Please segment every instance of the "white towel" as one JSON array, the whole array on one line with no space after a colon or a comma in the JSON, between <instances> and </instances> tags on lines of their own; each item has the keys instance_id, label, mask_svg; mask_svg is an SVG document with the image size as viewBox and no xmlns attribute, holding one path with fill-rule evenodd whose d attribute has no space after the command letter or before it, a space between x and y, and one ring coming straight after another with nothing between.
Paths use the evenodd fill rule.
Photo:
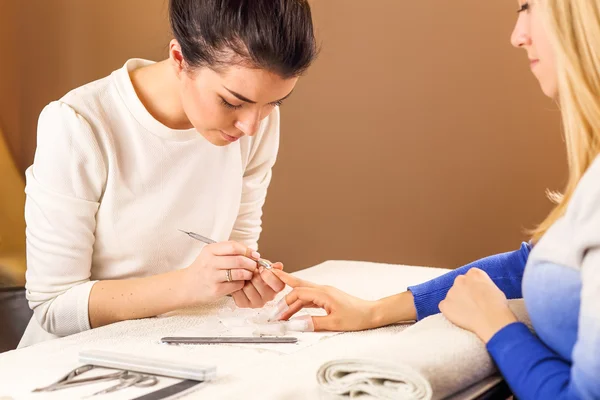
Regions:
<instances>
[{"instance_id":1,"label":"white towel","mask_svg":"<svg viewBox=\"0 0 600 400\"><path fill-rule=\"evenodd\" d=\"M247 345L166 345L159 342L160 337L175 335L183 330L201 327L216 317L227 315L232 302L230 297L213 304L177 311L154 318L125 321L90 330L79 334L45 342L15 351L0 354L0 396L10 396L14 399L48 400L77 399L104 388L111 384L106 382L49 393L30 393L34 388L49 385L72 369L82 364L78 360L79 352L85 350L102 350L216 366L218 378L184 398L235 400L292 400L321 399L324 394L317 383L316 373L320 366L330 360L347 357L349 349L370 348L385 343L393 343L409 325L395 325L368 331L341 333L321 340L294 352L287 352L280 344L274 351ZM297 272L298 277L320 284L332 285L361 298L373 300L403 291L409 286L432 279L449 271L441 269L346 261L329 261L315 267ZM175 379L161 378L158 386L151 388L131 388L102 396L99 400L126 400L174 383ZM319 333L306 333L310 340Z\"/></svg>"},{"instance_id":2,"label":"white towel","mask_svg":"<svg viewBox=\"0 0 600 400\"><path fill-rule=\"evenodd\" d=\"M350 357L331 361L322 365L317 374L319 384L323 390L329 393L349 398L402 399L434 400L444 398L468 387L496 373L496 368L483 343L476 335L452 324L441 313L429 317L398 333L395 340L384 340L380 346L347 351ZM514 314L532 330L531 324L522 300L511 300L509 304Z\"/></svg>"}]
</instances>

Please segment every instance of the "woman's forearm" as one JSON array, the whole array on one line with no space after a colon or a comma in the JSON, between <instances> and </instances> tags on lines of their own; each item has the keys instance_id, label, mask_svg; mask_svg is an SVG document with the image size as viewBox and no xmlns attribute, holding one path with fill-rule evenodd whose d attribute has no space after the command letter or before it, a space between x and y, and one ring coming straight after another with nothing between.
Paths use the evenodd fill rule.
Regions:
<instances>
[{"instance_id":1,"label":"woman's forearm","mask_svg":"<svg viewBox=\"0 0 600 400\"><path fill-rule=\"evenodd\" d=\"M408 291L378 300L374 303L373 316L373 328L379 327L401 322L416 320L417 316L412 293L409 290Z\"/></svg>"},{"instance_id":2,"label":"woman's forearm","mask_svg":"<svg viewBox=\"0 0 600 400\"><path fill-rule=\"evenodd\" d=\"M184 282L186 282L186 269L169 272L149 277L123 280L105 280L97 282L92 288L88 304L90 326L94 328L125 320L144 318L154 316L188 306L193 304L193 298L186 292Z\"/></svg>"}]
</instances>

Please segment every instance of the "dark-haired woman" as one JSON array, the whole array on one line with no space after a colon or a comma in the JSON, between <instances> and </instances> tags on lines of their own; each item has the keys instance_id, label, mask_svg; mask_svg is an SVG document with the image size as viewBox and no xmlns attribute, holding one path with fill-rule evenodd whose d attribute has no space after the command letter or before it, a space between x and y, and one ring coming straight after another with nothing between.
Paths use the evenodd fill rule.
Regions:
<instances>
[{"instance_id":1,"label":"dark-haired woman","mask_svg":"<svg viewBox=\"0 0 600 400\"><path fill-rule=\"evenodd\" d=\"M169 59L155 63L134 58L107 77L74 90L44 108L39 119L37 148L33 165L26 171L27 273L27 297L34 314L19 347L124 320L154 316L190 305L211 302L229 293L240 307L260 307L285 286L271 271L257 268L257 243L261 229L261 214L279 145L279 106L291 93L300 75L308 68L316 53L310 9L306 0L170 0L170 19L174 37L169 46ZM211 237L219 242L200 249L200 243L182 234L179 229Z\"/></svg>"}]
</instances>

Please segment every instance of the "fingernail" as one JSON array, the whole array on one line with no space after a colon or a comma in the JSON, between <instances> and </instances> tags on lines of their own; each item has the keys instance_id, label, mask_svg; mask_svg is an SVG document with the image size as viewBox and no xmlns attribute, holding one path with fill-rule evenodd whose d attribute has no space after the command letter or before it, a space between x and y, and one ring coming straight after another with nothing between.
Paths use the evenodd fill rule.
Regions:
<instances>
[{"instance_id":1,"label":"fingernail","mask_svg":"<svg viewBox=\"0 0 600 400\"><path fill-rule=\"evenodd\" d=\"M260 253L256 252L258 251L253 251L251 254L252 257L257 260L260 259Z\"/></svg>"},{"instance_id":2,"label":"fingernail","mask_svg":"<svg viewBox=\"0 0 600 400\"><path fill-rule=\"evenodd\" d=\"M268 320L271 321L275 321L279 319L283 313L289 309L289 307L286 302L284 298L279 301L275 307L268 315Z\"/></svg>"},{"instance_id":3,"label":"fingernail","mask_svg":"<svg viewBox=\"0 0 600 400\"><path fill-rule=\"evenodd\" d=\"M260 274L261 273L264 271L264 267L260 266L258 270Z\"/></svg>"},{"instance_id":4,"label":"fingernail","mask_svg":"<svg viewBox=\"0 0 600 400\"><path fill-rule=\"evenodd\" d=\"M304 315L299 317L290 319L290 320L285 322L286 327L288 331L309 332L314 332L314 325L312 321L312 317L309 315Z\"/></svg>"}]
</instances>

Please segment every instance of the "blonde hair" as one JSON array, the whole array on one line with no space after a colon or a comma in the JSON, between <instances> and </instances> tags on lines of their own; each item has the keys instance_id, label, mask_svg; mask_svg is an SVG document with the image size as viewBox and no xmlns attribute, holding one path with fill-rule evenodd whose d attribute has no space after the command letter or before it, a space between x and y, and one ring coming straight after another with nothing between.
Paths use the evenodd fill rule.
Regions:
<instances>
[{"instance_id":1,"label":"blonde hair","mask_svg":"<svg viewBox=\"0 0 600 400\"><path fill-rule=\"evenodd\" d=\"M548 32L553 43L558 77L558 101L560 106L566 145L569 171L567 184L563 193L549 192L549 198L557 204L544 221L531 232L533 241L537 242L557 219L563 216L575 189L581 178L600 151L600 0L547 0L538 5L545 7Z\"/></svg>"}]
</instances>

